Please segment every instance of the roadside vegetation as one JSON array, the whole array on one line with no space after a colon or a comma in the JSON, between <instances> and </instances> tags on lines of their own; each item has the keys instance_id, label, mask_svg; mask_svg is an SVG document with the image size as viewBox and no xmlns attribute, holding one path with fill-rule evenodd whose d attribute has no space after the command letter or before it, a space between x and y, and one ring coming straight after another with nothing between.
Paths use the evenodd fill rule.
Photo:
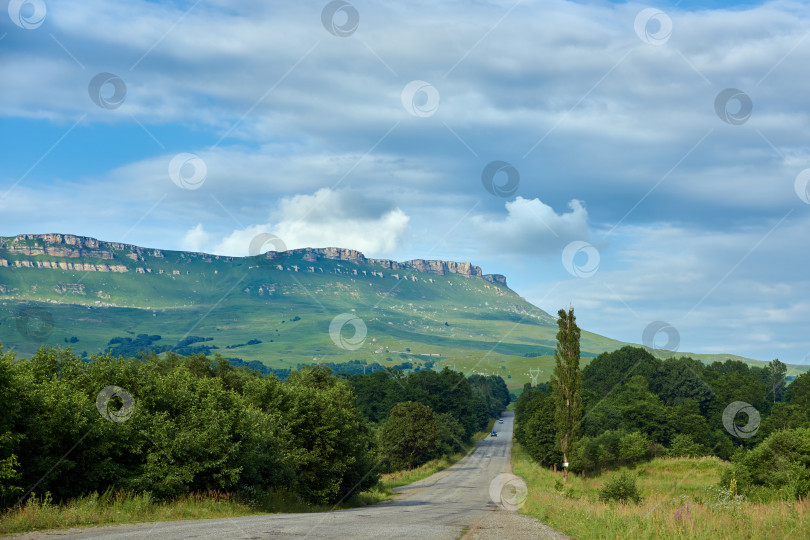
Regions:
<instances>
[{"instance_id":1,"label":"roadside vegetation","mask_svg":"<svg viewBox=\"0 0 810 540\"><path fill-rule=\"evenodd\" d=\"M185 495L168 500L157 500L147 492L138 494L129 492L108 490L101 494L93 493L56 504L49 495L29 497L22 506L6 512L0 524L0 535L40 530L158 521L223 518L272 513L320 512L368 505L391 499L396 495L395 488L424 479L453 465L466 455L466 451L431 460L413 469L381 474L378 484L340 504L328 505L315 505L304 503L292 494L279 491L251 498L249 493L233 493L212 491ZM476 440L483 438L489 433L483 431L475 435Z\"/></svg>"},{"instance_id":2,"label":"roadside vegetation","mask_svg":"<svg viewBox=\"0 0 810 540\"><path fill-rule=\"evenodd\" d=\"M414 477L448 466L468 451L471 441L508 402L510 396L501 377L466 376L450 371L336 376L329 368L316 366L293 371L285 381L232 365L220 357L165 355L128 359L106 355L83 359L66 349L43 347L31 358L19 359L0 348L0 498L3 508L0 533L55 527L163 519L186 519L267 512L313 511L368 504L390 497L400 469L413 470Z\"/></svg>"},{"instance_id":3,"label":"roadside vegetation","mask_svg":"<svg viewBox=\"0 0 810 540\"><path fill-rule=\"evenodd\" d=\"M733 466L721 480L724 488L735 478L740 491L753 497L767 497L767 490L775 489L796 499L810 496L810 374L802 374L787 387L779 377L778 360L774 369L754 368L733 360L706 366L685 357L660 361L643 349L626 347L617 351L600 355L582 371L583 414L577 425L577 434L569 455L569 470L574 473L597 474L624 466L634 466L658 457L691 457L714 456L731 462ZM555 398L549 384L527 385L515 405L516 417L515 438L530 456L542 466L562 468L563 461L554 422ZM733 402L744 402L747 406L735 415L728 412Z\"/></svg>"},{"instance_id":4,"label":"roadside vegetation","mask_svg":"<svg viewBox=\"0 0 810 540\"><path fill-rule=\"evenodd\" d=\"M561 471L556 473L533 460L524 448L517 444L513 447L512 464L514 473L524 478L528 487L527 498L521 512L539 519L549 526L581 540L627 538L652 539L695 539L705 540L750 538L805 539L810 528L810 499L795 500L775 494L768 502L758 502L743 495L735 489L722 487L720 483L724 473L730 470L731 465L716 457L680 458L661 457L639 464L633 469L610 470L598 475L570 475L568 481L563 484ZM603 499L602 495L607 484L619 478L624 473L633 479L641 498L639 503Z\"/></svg>"},{"instance_id":5,"label":"roadside vegetation","mask_svg":"<svg viewBox=\"0 0 810 540\"><path fill-rule=\"evenodd\" d=\"M560 311L556 367L551 382L535 386L527 384L516 403L514 472L527 480L528 494L523 511L577 538L807 538L810 518L810 374L804 373L786 386L786 365L776 359L762 368L731 360L706 365L690 358L676 357L660 360L642 348L628 347L601 354L580 371L573 311Z\"/></svg>"}]
</instances>

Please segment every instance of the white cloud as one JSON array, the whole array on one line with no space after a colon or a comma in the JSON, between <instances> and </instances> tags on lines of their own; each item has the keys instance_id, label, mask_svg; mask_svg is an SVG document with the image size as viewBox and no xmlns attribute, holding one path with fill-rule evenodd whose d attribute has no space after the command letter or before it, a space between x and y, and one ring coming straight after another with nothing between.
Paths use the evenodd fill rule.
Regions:
<instances>
[{"instance_id":1,"label":"white cloud","mask_svg":"<svg viewBox=\"0 0 810 540\"><path fill-rule=\"evenodd\" d=\"M570 212L557 214L555 210L538 199L525 199L519 196L515 200L504 203L508 214L502 219L490 216L474 216L471 220L475 226L483 251L529 255L533 256L561 251L562 247L575 240L587 240L590 236L588 224L588 213L581 201L573 200L569 202Z\"/></svg>"},{"instance_id":2,"label":"white cloud","mask_svg":"<svg viewBox=\"0 0 810 540\"><path fill-rule=\"evenodd\" d=\"M211 244L211 235L205 232L202 224L197 224L197 226L187 232L181 241L182 249L186 251L205 252L205 248Z\"/></svg>"},{"instance_id":3,"label":"white cloud","mask_svg":"<svg viewBox=\"0 0 810 540\"><path fill-rule=\"evenodd\" d=\"M237 230L218 240L203 231L202 225L198 225L186 234L184 241L190 243L197 241L207 243L210 252L223 255L246 256L252 239L263 232L273 234L282 240L287 249L295 249L307 247L338 247L356 249L371 257L391 255L397 250L408 228L409 218L401 209L384 200L366 196L358 192L343 190L336 191L324 188L311 195L298 195L282 199L280 203L279 220L265 224L254 225Z\"/></svg>"}]
</instances>

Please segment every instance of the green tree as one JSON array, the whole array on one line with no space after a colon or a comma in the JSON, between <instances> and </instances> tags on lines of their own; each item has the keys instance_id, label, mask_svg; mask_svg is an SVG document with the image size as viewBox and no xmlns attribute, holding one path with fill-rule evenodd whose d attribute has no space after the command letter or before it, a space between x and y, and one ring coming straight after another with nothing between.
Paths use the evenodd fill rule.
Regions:
<instances>
[{"instance_id":1,"label":"green tree","mask_svg":"<svg viewBox=\"0 0 810 540\"><path fill-rule=\"evenodd\" d=\"M4 352L0 345L0 507L4 506L15 495L23 490L17 483L20 476L18 459L14 452L17 443L21 437L12 431L16 419L19 413L20 406L17 394L16 382L12 366L13 354Z\"/></svg>"},{"instance_id":2,"label":"green tree","mask_svg":"<svg viewBox=\"0 0 810 540\"><path fill-rule=\"evenodd\" d=\"M768 383L770 392L772 395L772 402L775 403L782 400L784 395L785 390L787 366L778 359L775 359L765 366L766 379Z\"/></svg>"},{"instance_id":3,"label":"green tree","mask_svg":"<svg viewBox=\"0 0 810 540\"><path fill-rule=\"evenodd\" d=\"M555 352L555 368L551 381L556 409L555 414L555 423L561 451L563 455L564 464L568 462L568 453L571 448L582 413L581 388L581 376L579 368L580 354L580 336L581 332L576 323L573 307L569 307L568 313L561 309L558 313L558 321L557 346ZM564 481L567 481L568 468L564 466Z\"/></svg>"},{"instance_id":4,"label":"green tree","mask_svg":"<svg viewBox=\"0 0 810 540\"><path fill-rule=\"evenodd\" d=\"M775 431L803 427L810 427L810 410L791 403L780 402L773 405L769 415L763 419L756 437L762 436L763 438Z\"/></svg>"},{"instance_id":5,"label":"green tree","mask_svg":"<svg viewBox=\"0 0 810 540\"><path fill-rule=\"evenodd\" d=\"M374 438L356 407L352 385L331 375L328 369L309 369L292 373L287 383L198 355L187 359L172 353L163 358L148 355L138 360L96 355L87 362L67 350L43 347L31 358L9 363L0 353L0 496L36 488L37 493L50 492L56 502L109 488L149 492L155 497L168 498L184 493L217 490L234 491L247 486L263 490L287 488L307 502L331 503L373 486L377 478L373 471L377 456ZM98 402L101 388L117 386L131 396L134 407L114 421L104 414L121 406L115 401ZM14 422L8 430L5 413L11 412Z\"/></svg>"},{"instance_id":6,"label":"green tree","mask_svg":"<svg viewBox=\"0 0 810 540\"><path fill-rule=\"evenodd\" d=\"M289 394L282 406L284 421L293 437L292 461L295 472L297 489L308 501L321 504L336 502L376 484L378 477L371 472L376 458L375 446L370 430L354 404L356 400L351 384L344 380L336 378L327 367L310 367L291 373L286 385Z\"/></svg>"},{"instance_id":7,"label":"green tree","mask_svg":"<svg viewBox=\"0 0 810 540\"><path fill-rule=\"evenodd\" d=\"M451 455L463 449L463 441L465 437L465 432L463 427L457 419L452 415L448 413L439 413L434 415L437 429L436 441L436 457L440 457L444 455Z\"/></svg>"},{"instance_id":8,"label":"green tree","mask_svg":"<svg viewBox=\"0 0 810 540\"><path fill-rule=\"evenodd\" d=\"M661 397L665 405L678 405L687 400L691 400L698 404L704 413L712 396L713 390L702 377L704 367L699 361L686 357L670 358L662 362L653 380L650 381L650 388Z\"/></svg>"},{"instance_id":9,"label":"green tree","mask_svg":"<svg viewBox=\"0 0 810 540\"><path fill-rule=\"evenodd\" d=\"M683 433L674 436L672 443L668 451L668 455L672 457L698 457L703 455L707 455L708 451L704 446L694 441L691 435Z\"/></svg>"},{"instance_id":10,"label":"green tree","mask_svg":"<svg viewBox=\"0 0 810 540\"><path fill-rule=\"evenodd\" d=\"M588 364L582 371L582 388L592 393L594 401L598 401L632 376L640 375L646 378L651 387L662 362L653 356L644 348L627 346L615 351L601 353Z\"/></svg>"},{"instance_id":11,"label":"green tree","mask_svg":"<svg viewBox=\"0 0 810 540\"><path fill-rule=\"evenodd\" d=\"M810 411L810 371L809 371L802 374L792 381L786 390L785 399L788 403L801 407L806 411Z\"/></svg>"},{"instance_id":12,"label":"green tree","mask_svg":"<svg viewBox=\"0 0 810 540\"><path fill-rule=\"evenodd\" d=\"M545 392L536 392L539 398L530 416L518 424L521 428L521 438L518 442L524 447L532 458L542 465L547 466L560 462L562 456L558 448L557 434L554 421L555 409L553 397Z\"/></svg>"},{"instance_id":13,"label":"green tree","mask_svg":"<svg viewBox=\"0 0 810 540\"><path fill-rule=\"evenodd\" d=\"M433 411L430 407L418 402L408 401L395 405L388 418L383 424L379 434L381 451L392 470L409 469L427 462L435 453L437 445L437 428Z\"/></svg>"}]
</instances>

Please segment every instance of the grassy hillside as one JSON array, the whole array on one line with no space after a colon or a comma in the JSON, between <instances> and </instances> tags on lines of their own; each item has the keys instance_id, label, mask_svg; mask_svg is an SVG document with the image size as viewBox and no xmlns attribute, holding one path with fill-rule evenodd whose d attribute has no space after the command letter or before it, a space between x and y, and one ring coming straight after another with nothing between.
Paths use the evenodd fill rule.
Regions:
<instances>
[{"instance_id":1,"label":"grassy hillside","mask_svg":"<svg viewBox=\"0 0 810 540\"><path fill-rule=\"evenodd\" d=\"M149 250L127 245L90 241L91 248L67 246L35 237L24 239L0 238L0 343L28 355L40 344L71 345L74 350L90 354L105 351L111 338L149 334L163 337L157 344L172 346L188 335L211 338L203 344L226 357L260 361L272 368L293 368L300 363L363 360L389 366L406 362L421 366L427 361L461 370L503 375L513 389L530 380L529 370L535 370L539 381L547 380L552 368L556 329L555 319L505 286L479 277L454 273L442 275L410 269L388 269L385 261L316 259L305 250L286 252L283 257L220 257L197 253ZM368 334L356 351L336 345L329 333L331 320L344 312L363 320ZM599 353L620 348L624 343L583 331L582 350L585 361ZM348 340L354 335L353 327L346 324L341 335ZM118 272L95 270L98 266L116 268ZM82 270L63 269L80 263ZM63 268L38 268L62 264Z\"/></svg>"}]
</instances>

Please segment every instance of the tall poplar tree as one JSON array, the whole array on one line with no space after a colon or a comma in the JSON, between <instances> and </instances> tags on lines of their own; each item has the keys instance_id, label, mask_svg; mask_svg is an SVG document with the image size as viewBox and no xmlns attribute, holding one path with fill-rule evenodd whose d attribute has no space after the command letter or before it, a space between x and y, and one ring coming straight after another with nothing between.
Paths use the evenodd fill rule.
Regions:
<instances>
[{"instance_id":1,"label":"tall poplar tree","mask_svg":"<svg viewBox=\"0 0 810 540\"><path fill-rule=\"evenodd\" d=\"M576 323L573 307L569 307L568 312L561 309L558 313L558 320L557 347L555 351L555 368L551 380L555 409L555 420L560 447L564 462L568 463L568 453L572 447L574 436L582 415L581 384L581 376L579 368L580 352L580 336L581 332ZM564 481L567 481L568 467L564 467Z\"/></svg>"}]
</instances>

